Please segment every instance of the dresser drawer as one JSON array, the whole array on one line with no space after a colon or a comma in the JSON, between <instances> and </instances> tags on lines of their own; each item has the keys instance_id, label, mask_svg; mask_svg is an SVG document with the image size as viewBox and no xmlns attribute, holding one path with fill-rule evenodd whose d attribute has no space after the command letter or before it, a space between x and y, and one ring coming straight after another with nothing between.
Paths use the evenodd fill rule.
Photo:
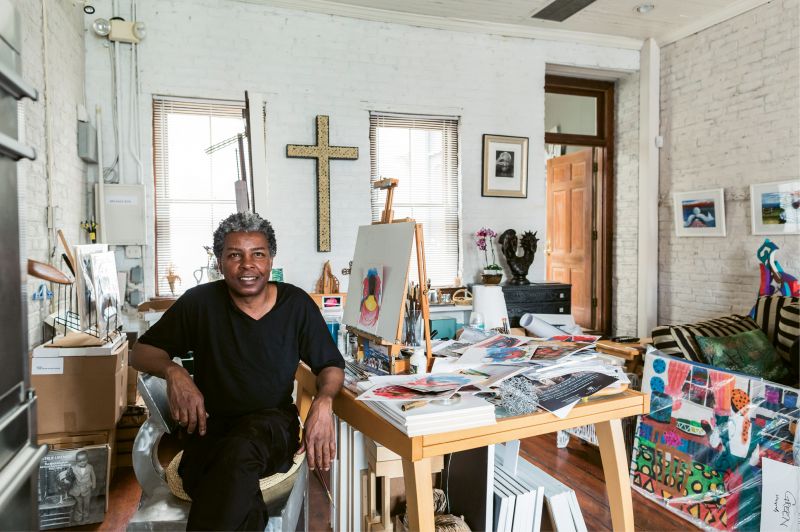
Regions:
<instances>
[{"instance_id":1,"label":"dresser drawer","mask_svg":"<svg viewBox=\"0 0 800 532\"><path fill-rule=\"evenodd\" d=\"M567 284L557 283L536 283L536 284L516 286L503 286L504 297L508 305L517 302L527 302L531 301L546 302L569 302L571 298L571 286Z\"/></svg>"}]
</instances>

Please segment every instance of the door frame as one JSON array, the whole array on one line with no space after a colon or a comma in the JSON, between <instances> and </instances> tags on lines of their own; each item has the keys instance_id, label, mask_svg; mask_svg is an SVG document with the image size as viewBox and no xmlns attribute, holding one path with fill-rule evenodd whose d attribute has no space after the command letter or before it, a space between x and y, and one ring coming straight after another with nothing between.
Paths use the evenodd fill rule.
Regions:
<instances>
[{"instance_id":1,"label":"door frame","mask_svg":"<svg viewBox=\"0 0 800 532\"><path fill-rule=\"evenodd\" d=\"M595 329L606 334L610 334L612 313L611 302L612 248L614 229L614 154L615 82L594 80L552 75L545 75L545 93L554 93L594 97L597 101L596 111L597 135L585 135L545 132L544 139L546 144L558 144L602 148L602 160L593 173L592 193L595 210L593 218L593 275L592 298L597 301L593 306L593 322Z\"/></svg>"}]
</instances>

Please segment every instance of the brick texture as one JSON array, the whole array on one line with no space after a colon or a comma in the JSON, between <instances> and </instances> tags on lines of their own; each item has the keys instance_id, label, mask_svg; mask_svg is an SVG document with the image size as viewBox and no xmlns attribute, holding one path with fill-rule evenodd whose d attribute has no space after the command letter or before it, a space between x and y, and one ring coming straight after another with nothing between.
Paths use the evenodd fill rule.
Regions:
<instances>
[{"instance_id":1,"label":"brick texture","mask_svg":"<svg viewBox=\"0 0 800 532\"><path fill-rule=\"evenodd\" d=\"M21 254L23 261L28 258L46 262L50 261L51 251L48 247L56 244L55 234L51 233L48 245L47 209L47 159L53 158L52 189L55 228L61 228L72 244L81 243L83 236L79 227L80 220L85 217L86 165L77 157L77 104L84 104L84 58L83 11L70 0L11 0L19 12L23 39L22 46L22 76L39 90L39 101L24 100L21 106L20 138L37 150L36 161L23 161L18 164L20 198ZM47 304L32 301L30 296L42 282L31 278L27 284L29 341L31 346L41 342L41 322L52 311ZM47 150L45 119L45 102L49 97L51 111L52 153ZM42 1L45 1L47 28L45 33L47 57L44 52ZM45 65L47 69L47 91L44 85ZM60 264L60 253L53 263Z\"/></svg>"},{"instance_id":2,"label":"brick texture","mask_svg":"<svg viewBox=\"0 0 800 532\"><path fill-rule=\"evenodd\" d=\"M660 158L659 258L659 323L685 323L732 313L747 313L754 304L759 285L759 270L755 253L765 237L751 235L749 184L798 179L800 167L800 37L798 33L799 4L796 0L774 1L663 48L661 58L661 126L665 142ZM724 187L727 233L726 238L699 238L675 237L672 193ZM787 272L800 275L800 235L768 236L781 248L778 258Z\"/></svg>"},{"instance_id":3,"label":"brick texture","mask_svg":"<svg viewBox=\"0 0 800 532\"><path fill-rule=\"evenodd\" d=\"M370 110L460 116L463 268L465 282L476 282L482 258L474 246L472 234L483 225L499 231L509 229L545 231L544 103L543 88L546 62L631 71L638 70L638 51L437 30L280 9L262 5L206 0L139 2L138 18L147 24L148 34L140 47L144 179L152 207L151 99L153 94L214 98L241 99L245 89L267 95L267 157L269 192L266 216L274 223L280 245L275 265L285 267L286 280L310 290L327 259L336 273L351 259L358 226L370 223L368 114ZM286 143L312 144L315 114L329 114L331 143L360 147L358 160L331 162L332 253L316 253L314 162L285 158ZM481 197L481 158L483 133L529 137L528 196L525 200ZM87 33L87 83L89 103L109 109L111 92L107 67L108 51L100 40ZM544 280L544 241L531 269L530 279ZM623 93L632 102L620 102L635 111L638 89ZM147 261L148 288L152 291L152 254L149 249ZM106 136L106 161L114 157L111 136ZM624 134L620 137L627 149L638 149ZM107 6L98 5L98 16L107 16ZM624 160L635 161L635 153L627 153ZM626 182L636 177L626 169ZM132 176L123 176L123 182L131 182ZM110 121L103 130L111 134Z\"/></svg>"}]
</instances>

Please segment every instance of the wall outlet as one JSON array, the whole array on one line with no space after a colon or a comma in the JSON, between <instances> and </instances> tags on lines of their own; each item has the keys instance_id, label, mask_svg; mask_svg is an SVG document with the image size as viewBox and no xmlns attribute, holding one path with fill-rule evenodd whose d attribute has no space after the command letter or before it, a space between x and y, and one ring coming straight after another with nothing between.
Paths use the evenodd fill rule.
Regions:
<instances>
[{"instance_id":1,"label":"wall outlet","mask_svg":"<svg viewBox=\"0 0 800 532\"><path fill-rule=\"evenodd\" d=\"M142 248L139 246L129 245L125 247L125 257L129 259L140 259L142 256Z\"/></svg>"}]
</instances>

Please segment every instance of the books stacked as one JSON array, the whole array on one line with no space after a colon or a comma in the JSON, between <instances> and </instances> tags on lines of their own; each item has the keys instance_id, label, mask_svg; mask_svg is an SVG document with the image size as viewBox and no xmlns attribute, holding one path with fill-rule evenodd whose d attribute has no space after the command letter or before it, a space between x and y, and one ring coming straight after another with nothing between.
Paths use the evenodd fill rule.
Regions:
<instances>
[{"instance_id":1,"label":"books stacked","mask_svg":"<svg viewBox=\"0 0 800 532\"><path fill-rule=\"evenodd\" d=\"M517 532L532 532L540 530L544 491L542 487L522 483L499 466L495 466L494 493L494 529L498 531Z\"/></svg>"},{"instance_id":2,"label":"books stacked","mask_svg":"<svg viewBox=\"0 0 800 532\"><path fill-rule=\"evenodd\" d=\"M542 490L544 503L552 525L552 529L558 532L588 532L574 491L539 468L523 459L518 459L516 473L513 477L516 481L526 487L529 491ZM531 530L538 531L540 526L543 506L539 501L538 507L534 506L535 511L533 528L524 530ZM503 468L502 453L496 453L496 475L495 486L497 486L498 470L507 477L511 475ZM511 528L506 530L514 531L523 529ZM517 498L516 505L520 504ZM496 525L498 532L500 527Z\"/></svg>"},{"instance_id":3,"label":"books stacked","mask_svg":"<svg viewBox=\"0 0 800 532\"><path fill-rule=\"evenodd\" d=\"M450 404L442 404L430 403L424 406L405 411L401 409L402 402L396 401L364 401L366 405L377 412L403 432L412 437L421 435L432 434L477 427L496 423L495 412L495 407L483 399L470 394L462 393L457 401Z\"/></svg>"}]
</instances>

